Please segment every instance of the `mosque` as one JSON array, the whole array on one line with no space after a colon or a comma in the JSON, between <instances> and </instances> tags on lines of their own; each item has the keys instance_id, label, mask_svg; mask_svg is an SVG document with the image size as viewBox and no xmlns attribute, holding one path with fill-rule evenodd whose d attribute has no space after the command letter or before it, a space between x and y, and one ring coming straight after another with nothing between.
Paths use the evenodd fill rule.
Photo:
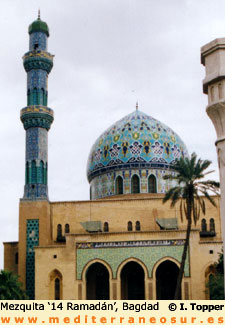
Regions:
<instances>
[{"instance_id":1,"label":"mosque","mask_svg":"<svg viewBox=\"0 0 225 325\"><path fill-rule=\"evenodd\" d=\"M181 222L178 209L170 207L170 203L161 204L165 193L174 183L164 179L164 175L173 174L175 160L188 155L187 148L180 137L170 128L152 117L136 109L109 127L95 142L91 148L87 164L87 177L90 184L90 200L82 201L50 202L48 195L48 132L54 119L54 112L48 105L48 76L53 66L53 56L48 51L47 43L49 35L48 25L39 16L29 27L29 50L22 59L27 76L27 106L21 110L20 118L23 124L26 134L25 178L24 195L20 200L19 219L19 242L4 242L4 268L18 274L30 299L173 299L175 285L179 269L185 238L186 222ZM181 299L206 299L210 296L206 291L206 284L213 271L213 264L217 259L222 246L219 198L215 197L217 208L206 203L206 213L193 228L191 232L189 249L182 284Z\"/></svg>"}]
</instances>

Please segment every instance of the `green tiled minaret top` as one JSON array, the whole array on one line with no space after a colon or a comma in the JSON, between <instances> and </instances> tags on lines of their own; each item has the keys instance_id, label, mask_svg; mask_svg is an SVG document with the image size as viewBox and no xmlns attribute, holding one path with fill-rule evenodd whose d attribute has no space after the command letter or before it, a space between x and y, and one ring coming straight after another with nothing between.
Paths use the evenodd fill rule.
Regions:
<instances>
[{"instance_id":1,"label":"green tiled minaret top","mask_svg":"<svg viewBox=\"0 0 225 325\"><path fill-rule=\"evenodd\" d=\"M28 32L30 34L34 32L44 32L48 37L49 35L49 29L47 23L41 20L40 17L40 11L39 11L37 20L36 20L31 24L29 25Z\"/></svg>"}]
</instances>

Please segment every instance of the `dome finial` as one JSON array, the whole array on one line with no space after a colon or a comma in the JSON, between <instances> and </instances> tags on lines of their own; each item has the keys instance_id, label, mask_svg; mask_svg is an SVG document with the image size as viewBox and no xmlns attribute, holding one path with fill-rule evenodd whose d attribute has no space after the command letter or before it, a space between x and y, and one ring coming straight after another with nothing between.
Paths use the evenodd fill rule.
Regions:
<instances>
[{"instance_id":1,"label":"dome finial","mask_svg":"<svg viewBox=\"0 0 225 325\"><path fill-rule=\"evenodd\" d=\"M38 20L40 20L40 9L39 7L38 14Z\"/></svg>"},{"instance_id":2,"label":"dome finial","mask_svg":"<svg viewBox=\"0 0 225 325\"><path fill-rule=\"evenodd\" d=\"M138 100L136 103L136 111L138 111Z\"/></svg>"}]
</instances>

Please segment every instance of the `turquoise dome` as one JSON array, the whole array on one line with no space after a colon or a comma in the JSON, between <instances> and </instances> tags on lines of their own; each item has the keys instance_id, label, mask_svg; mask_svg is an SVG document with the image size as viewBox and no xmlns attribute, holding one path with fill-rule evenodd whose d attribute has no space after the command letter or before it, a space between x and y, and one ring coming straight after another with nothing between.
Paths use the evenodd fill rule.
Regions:
<instances>
[{"instance_id":1,"label":"turquoise dome","mask_svg":"<svg viewBox=\"0 0 225 325\"><path fill-rule=\"evenodd\" d=\"M164 124L142 112L136 109L135 111L121 119L110 127L97 139L92 148L89 155L87 167L87 175L89 182L96 176L116 170L123 170L136 168L143 169L173 169L173 166L176 160L182 157L188 156L188 152L184 143L178 135L171 129Z\"/></svg>"}]
</instances>

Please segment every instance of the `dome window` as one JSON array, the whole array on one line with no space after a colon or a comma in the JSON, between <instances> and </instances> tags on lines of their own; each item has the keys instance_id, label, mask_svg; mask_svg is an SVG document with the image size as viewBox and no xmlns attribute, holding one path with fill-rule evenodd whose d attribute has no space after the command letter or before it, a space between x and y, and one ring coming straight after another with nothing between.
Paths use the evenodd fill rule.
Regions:
<instances>
[{"instance_id":1,"label":"dome window","mask_svg":"<svg viewBox=\"0 0 225 325\"><path fill-rule=\"evenodd\" d=\"M137 175L133 175L131 179L131 193L133 194L140 193L140 180L138 176Z\"/></svg>"},{"instance_id":2,"label":"dome window","mask_svg":"<svg viewBox=\"0 0 225 325\"><path fill-rule=\"evenodd\" d=\"M116 191L116 195L124 194L123 193L123 178L120 176L119 175L116 179L116 185L115 183Z\"/></svg>"},{"instance_id":3,"label":"dome window","mask_svg":"<svg viewBox=\"0 0 225 325\"><path fill-rule=\"evenodd\" d=\"M150 175L148 179L148 192L150 193L154 193L158 192L156 190L156 177L154 175Z\"/></svg>"}]
</instances>

